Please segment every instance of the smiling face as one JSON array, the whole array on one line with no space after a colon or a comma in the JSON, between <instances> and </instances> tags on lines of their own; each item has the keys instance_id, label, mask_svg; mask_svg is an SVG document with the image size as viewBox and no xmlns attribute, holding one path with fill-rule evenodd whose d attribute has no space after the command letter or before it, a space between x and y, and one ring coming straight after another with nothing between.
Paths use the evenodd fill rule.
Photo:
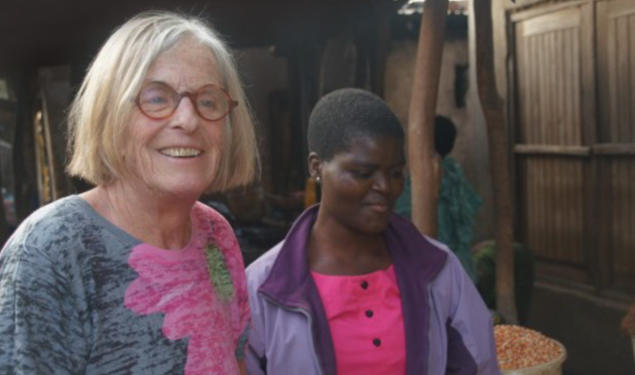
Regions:
<instances>
[{"instance_id":1,"label":"smiling face","mask_svg":"<svg viewBox=\"0 0 635 375\"><path fill-rule=\"evenodd\" d=\"M389 218L396 200L403 190L404 178L403 171L405 164L403 139L387 136L374 138L367 136L355 139L347 149L334 155L330 161L320 160L314 153L310 158L310 167L312 175L321 177L322 195L320 207L320 215L325 215L325 218L358 233L374 235L382 233L387 227Z\"/></svg>"},{"instance_id":2,"label":"smiling face","mask_svg":"<svg viewBox=\"0 0 635 375\"><path fill-rule=\"evenodd\" d=\"M136 107L131 116L126 135L125 159L126 171L122 181L142 191L198 198L211 184L218 169L222 153L225 119L214 121L205 120L198 115L189 97L183 97L172 115L165 119L158 120L149 118ZM142 86L152 82L162 82L172 87L177 92L194 92L202 86L213 84L222 87L223 80L216 69L217 65L214 57L210 50L191 37L187 37L157 57L150 67L143 82Z\"/></svg>"}]
</instances>

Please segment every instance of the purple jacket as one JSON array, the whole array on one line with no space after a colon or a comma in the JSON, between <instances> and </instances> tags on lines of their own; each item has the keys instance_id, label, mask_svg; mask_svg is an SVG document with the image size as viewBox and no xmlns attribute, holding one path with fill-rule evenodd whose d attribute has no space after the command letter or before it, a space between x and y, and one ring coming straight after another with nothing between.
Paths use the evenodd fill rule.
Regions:
<instances>
[{"instance_id":1,"label":"purple jacket","mask_svg":"<svg viewBox=\"0 0 635 375\"><path fill-rule=\"evenodd\" d=\"M402 309L406 342L406 375L474 374L499 374L490 315L475 287L463 269L455 255L442 244L421 235L412 223L394 214L386 234L386 239L392 258L402 301ZM318 210L318 205L305 211L296 221L284 240L262 256L247 268L247 279L252 317L252 327L249 334L247 357L248 374L293 375L336 375L335 357L329 328L317 289L310 274L305 246Z\"/></svg>"}]
</instances>

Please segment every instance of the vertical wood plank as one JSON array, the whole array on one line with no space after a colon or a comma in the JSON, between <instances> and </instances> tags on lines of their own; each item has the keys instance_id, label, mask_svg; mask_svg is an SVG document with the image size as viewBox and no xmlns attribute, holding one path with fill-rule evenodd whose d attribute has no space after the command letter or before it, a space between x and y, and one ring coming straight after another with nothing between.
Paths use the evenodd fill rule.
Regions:
<instances>
[{"instance_id":1,"label":"vertical wood plank","mask_svg":"<svg viewBox=\"0 0 635 375\"><path fill-rule=\"evenodd\" d=\"M560 118L561 135L565 140L569 140L569 125L568 106L567 104L570 99L568 94L569 80L569 69L567 68L569 56L568 50L569 46L568 40L569 38L569 34L568 30L562 30L560 34L561 38L560 45L560 53L559 57L560 61L559 83L560 87L559 91L561 97L558 103Z\"/></svg>"},{"instance_id":2,"label":"vertical wood plank","mask_svg":"<svg viewBox=\"0 0 635 375\"><path fill-rule=\"evenodd\" d=\"M530 96L526 101L528 108L531 114L531 122L525 125L532 128L531 138L527 140L527 143L539 143L540 135L540 123L539 112L540 108L539 97L540 90L539 81L535 79L539 74L540 68L538 59L539 55L539 38L535 36L530 37L531 45L531 55L529 55L529 71L531 75L528 79L532 89L530 93Z\"/></svg>"},{"instance_id":3,"label":"vertical wood plank","mask_svg":"<svg viewBox=\"0 0 635 375\"><path fill-rule=\"evenodd\" d=\"M520 122L516 124L517 132L518 136L517 141L521 143L526 143L529 138L531 137L527 125L530 121L531 115L526 104L527 99L530 97L530 92L531 86L529 79L530 74L529 71L530 68L526 65L527 56L531 54L530 47L531 40L523 37L522 33L518 30L521 30L521 25L517 25L517 38L516 45L522 52L516 60L517 64L516 73L519 83L517 86L519 90L519 96L516 101L517 107L519 110L519 116Z\"/></svg>"},{"instance_id":4,"label":"vertical wood plank","mask_svg":"<svg viewBox=\"0 0 635 375\"><path fill-rule=\"evenodd\" d=\"M518 133L519 135L518 142L526 144L531 137L530 131L526 125L531 122L531 113L527 104L527 100L531 97L531 83L529 79L531 66L530 68L527 64L527 60L531 53L531 38L526 38L519 32L517 32L517 40L516 45L524 50L523 56L518 58L516 73L522 83L520 95L516 101L517 106L520 110L521 116L518 117L522 120L515 126L520 130ZM521 25L518 26L517 30L521 30Z\"/></svg>"},{"instance_id":5,"label":"vertical wood plank","mask_svg":"<svg viewBox=\"0 0 635 375\"><path fill-rule=\"evenodd\" d=\"M618 43L617 50L617 70L619 79L617 81L617 89L619 93L617 97L619 105L618 110L618 140L626 139L626 135L630 132L628 127L633 126L629 122L627 109L630 105L629 84L628 80L625 78L629 76L629 70L633 68L628 64L629 51L627 47L628 35L628 19L625 17L619 17L616 19L617 27L617 38Z\"/></svg>"},{"instance_id":6,"label":"vertical wood plank","mask_svg":"<svg viewBox=\"0 0 635 375\"><path fill-rule=\"evenodd\" d=\"M542 212L541 208L543 203L544 195L543 197L541 188L542 184L543 176L539 158L532 159L531 165L535 179L535 192L536 198L533 204L536 219L542 217ZM543 227L544 221L537 220L532 223L534 236L534 240L536 244L536 250L540 255L544 256L544 238Z\"/></svg>"},{"instance_id":7,"label":"vertical wood plank","mask_svg":"<svg viewBox=\"0 0 635 375\"><path fill-rule=\"evenodd\" d=\"M595 143L597 139L596 78L595 68L596 64L596 54L595 25L594 21L595 13L595 5L589 3L581 6L581 21L578 34L579 40L580 82L580 95L581 99L579 112L580 116L580 120L578 130L578 137L575 144L580 144L589 145Z\"/></svg>"},{"instance_id":8,"label":"vertical wood plank","mask_svg":"<svg viewBox=\"0 0 635 375\"><path fill-rule=\"evenodd\" d=\"M633 204L633 186L632 183L627 186L627 197L625 206L628 216L625 220L624 230L627 234L626 243L627 247L622 249L624 255L626 267L625 273L627 273L635 271L635 262L633 262L633 256L635 245L635 241L633 241L633 229L635 225L633 210L635 208ZM632 178L635 177L633 172L632 163L628 164L625 162L625 166L627 170L625 174L627 175L629 180L633 182Z\"/></svg>"},{"instance_id":9,"label":"vertical wood plank","mask_svg":"<svg viewBox=\"0 0 635 375\"><path fill-rule=\"evenodd\" d=\"M543 124L544 128L544 137L542 141L546 144L553 144L553 136L552 127L550 126L552 114L551 91L552 64L552 58L551 37L553 32L543 33L543 45L544 65L545 69L543 79L541 79L544 89L543 107L544 111Z\"/></svg>"},{"instance_id":10,"label":"vertical wood plank","mask_svg":"<svg viewBox=\"0 0 635 375\"><path fill-rule=\"evenodd\" d=\"M589 265L592 272L592 275L598 289L606 288L610 282L610 274L611 272L609 260L612 246L611 241L612 237L610 233L612 225L611 200L612 189L610 187L612 183L611 178L610 164L603 158L595 157L592 161L592 170L594 178L598 181L598 187L593 196L595 203L592 207L591 215L598 218L598 225L595 229L597 234L593 243L597 249L603 249L603 251L595 251L589 255Z\"/></svg>"},{"instance_id":11,"label":"vertical wood plank","mask_svg":"<svg viewBox=\"0 0 635 375\"><path fill-rule=\"evenodd\" d=\"M625 214L625 204L615 204L613 223L613 237L615 238L613 250L614 250L614 271L621 274L623 265L622 252L621 250L624 246L626 241L624 239L625 234L623 230L623 222ZM624 193L624 175L619 160L615 160L612 162L613 168L613 176L614 202L620 202L624 203L625 198Z\"/></svg>"},{"instance_id":12,"label":"vertical wood plank","mask_svg":"<svg viewBox=\"0 0 635 375\"><path fill-rule=\"evenodd\" d=\"M597 74L597 101L598 105L597 110L597 119L602 126L597 126L598 142L608 142L610 131L610 110L609 99L610 93L608 89L609 75L608 59L609 51L609 21L606 16L606 2L596 4L595 9L596 39L596 50L597 56L596 60L597 64L596 68ZM596 162L597 168L602 168L605 164ZM599 177L597 173L594 176Z\"/></svg>"},{"instance_id":13,"label":"vertical wood plank","mask_svg":"<svg viewBox=\"0 0 635 375\"><path fill-rule=\"evenodd\" d=\"M595 156L592 160L591 176L595 181L596 189L593 193L593 204L589 213L595 220L595 228L586 228L597 231L592 243L595 248L588 253L589 265L596 287L601 290L610 286L612 269L611 262L613 243L612 230L613 226L612 193L612 174L611 165L606 157ZM615 53L614 34L614 24L608 16L608 9L609 5L606 1L595 4L595 17L594 21L597 26L597 82L599 122L598 137L597 142L610 142L615 134L614 121L614 113L616 105L614 98L615 92L613 88L615 77L614 61L613 57Z\"/></svg>"},{"instance_id":14,"label":"vertical wood plank","mask_svg":"<svg viewBox=\"0 0 635 375\"><path fill-rule=\"evenodd\" d=\"M542 176L540 172L539 163L539 159L532 159L530 165L535 182L534 190L535 198L532 204L534 212L535 219L537 219L541 216L541 212L540 208L542 204L542 198L540 192L540 188ZM532 226L533 240L535 244L535 251L540 255L544 255L544 244L541 240L545 237L541 235L542 229L542 224L539 220L535 220L535 221L531 223Z\"/></svg>"},{"instance_id":15,"label":"vertical wood plank","mask_svg":"<svg viewBox=\"0 0 635 375\"><path fill-rule=\"evenodd\" d=\"M574 79L573 78L574 101L574 105L572 109L574 129L573 143L579 144L581 139L580 132L581 117L580 115L581 109L582 89L580 81L582 78L580 68L581 61L579 32L577 32L573 35L573 39L572 48L573 46L572 57L573 63L571 67L573 71Z\"/></svg>"},{"instance_id":16,"label":"vertical wood plank","mask_svg":"<svg viewBox=\"0 0 635 375\"><path fill-rule=\"evenodd\" d=\"M577 95L574 91L574 86L575 76L572 67L575 63L575 61L572 57L573 51L573 34L570 30L566 30L566 41L564 49L565 51L564 66L568 67L565 74L566 78L566 94L565 92L566 102L564 110L566 135L570 139L574 134L571 130L575 125L573 121L573 104Z\"/></svg>"},{"instance_id":17,"label":"vertical wood plank","mask_svg":"<svg viewBox=\"0 0 635 375\"><path fill-rule=\"evenodd\" d=\"M526 105L531 117L530 118L530 122L524 125L531 129L531 137L527 139L527 143L535 143L538 138L539 130L538 112L537 93L539 88L538 83L534 80L539 68L536 62L537 54L536 56L537 45L538 41L536 37L530 37L531 55L528 56L528 72L530 75L528 78L528 83L531 89L529 93L529 96L526 101Z\"/></svg>"},{"instance_id":18,"label":"vertical wood plank","mask_svg":"<svg viewBox=\"0 0 635 375\"><path fill-rule=\"evenodd\" d=\"M626 271L624 255L626 249L628 245L628 235L626 230L628 226L624 224L628 222L630 207L626 204L628 199L628 194L629 176L625 167L624 159L620 158L617 161L619 191L620 191L618 200L620 208L620 216L619 221L616 226L620 235L620 245L615 249L618 256L615 263L620 269L620 273L624 273Z\"/></svg>"},{"instance_id":19,"label":"vertical wood plank","mask_svg":"<svg viewBox=\"0 0 635 375\"><path fill-rule=\"evenodd\" d=\"M559 259L563 258L567 251L567 245L562 243L564 238L565 240L567 236L567 232L562 225L562 217L566 211L567 202L562 195L562 160L553 158L552 160L553 166L552 182L553 198L553 203L556 208L553 223L554 252Z\"/></svg>"},{"instance_id":20,"label":"vertical wood plank","mask_svg":"<svg viewBox=\"0 0 635 375\"><path fill-rule=\"evenodd\" d=\"M630 114L629 123L631 124L630 128L630 133L626 140L631 142L635 142L635 67L635 14L631 14L629 18L629 32L628 32L630 44L628 48L630 54L629 65L631 68L629 69L630 79L630 85L629 89L631 102L628 108L630 108ZM635 9L635 3L634 6Z\"/></svg>"},{"instance_id":21,"label":"vertical wood plank","mask_svg":"<svg viewBox=\"0 0 635 375\"><path fill-rule=\"evenodd\" d=\"M542 210L541 217L544 223L543 226L543 230L545 241L544 252L549 255L553 254L552 249L552 241L551 230L553 227L552 223L553 213L549 208L551 189L549 189L549 182L551 174L551 166L547 157L540 156L542 167L543 175L541 187L543 197L541 207Z\"/></svg>"},{"instance_id":22,"label":"vertical wood plank","mask_svg":"<svg viewBox=\"0 0 635 375\"><path fill-rule=\"evenodd\" d=\"M624 254L624 262L627 266L624 273L635 272L635 262L633 262L635 250L635 244L633 230L635 227L635 215L633 212L635 208L633 197L634 193L633 183L626 184L626 193L627 197L624 205L628 216L625 219L624 224L625 224L623 229L627 235L626 240L626 245L622 250ZM635 175L632 160L630 159L624 159L623 162L625 169L624 174L628 181L634 181Z\"/></svg>"},{"instance_id":23,"label":"vertical wood plank","mask_svg":"<svg viewBox=\"0 0 635 375\"><path fill-rule=\"evenodd\" d=\"M578 137L575 144L590 145L597 143L598 132L597 127L598 123L596 93L597 89L595 68L597 63L596 52L596 26L595 22L596 4L588 3L581 7L581 20L579 36L580 40L580 49L581 95L580 120L578 130ZM579 207L580 213L577 218L579 231L575 234L576 240L576 248L580 249L577 260L579 264L584 264L588 270L587 275L592 280L594 274L597 274L597 263L591 263L590 259L594 257L593 253L600 251L596 244L598 235L595 231L599 230L599 218L592 215L593 205L598 203L594 200L595 193L599 188L600 181L594 178L595 173L590 160L582 159L578 166L577 174L582 188L578 190L577 202L572 203ZM596 281L595 286L599 287Z\"/></svg>"},{"instance_id":24,"label":"vertical wood plank","mask_svg":"<svg viewBox=\"0 0 635 375\"><path fill-rule=\"evenodd\" d=\"M534 232L532 226L535 214L533 206L533 202L535 201L535 180L530 165L528 156L522 156L523 166L523 170L525 174L525 182L527 187L526 189L528 193L526 198L527 204L527 208L526 215L524 215L525 219L521 224L524 230L527 235L525 239L526 243L534 250L535 244L533 240L534 236Z\"/></svg>"},{"instance_id":25,"label":"vertical wood plank","mask_svg":"<svg viewBox=\"0 0 635 375\"><path fill-rule=\"evenodd\" d=\"M589 173L588 163L585 159L577 163L576 174L576 188L570 190L578 192L576 200L570 203L575 207L579 207L578 213L574 218L578 221L577 230L573 235L575 244L574 243L577 255L577 263L588 267L588 254L590 249L584 245L589 243L589 236L594 236L589 229L587 225L589 216L590 206L584 203L589 202L593 189L588 189L592 182ZM577 189L581 184L584 189Z\"/></svg>"},{"instance_id":26,"label":"vertical wood plank","mask_svg":"<svg viewBox=\"0 0 635 375\"><path fill-rule=\"evenodd\" d=\"M541 128L542 132L541 136L540 143L545 144L550 144L549 127L549 84L548 80L550 67L549 60L548 32L543 34L541 34L541 46L542 54L541 52L542 59L541 64L542 68L542 74L538 77L543 77L540 82L542 88L541 103Z\"/></svg>"},{"instance_id":27,"label":"vertical wood plank","mask_svg":"<svg viewBox=\"0 0 635 375\"><path fill-rule=\"evenodd\" d=\"M608 61L608 72L609 78L608 82L609 100L608 123L610 130L608 141L616 141L619 136L619 126L618 108L619 104L617 96L618 89L617 88L617 63L616 59L617 53L617 24L614 19L610 19L608 29L608 53L606 57Z\"/></svg>"},{"instance_id":28,"label":"vertical wood plank","mask_svg":"<svg viewBox=\"0 0 635 375\"><path fill-rule=\"evenodd\" d=\"M572 263L579 263L581 250L582 250L578 243L577 238L580 233L577 216L578 218L582 213L582 207L577 204L579 200L578 197L580 189L567 189L563 191L562 199L564 203L564 212L569 213L575 213L576 217L569 216L570 221L566 231L565 240L567 248L566 257L569 258ZM580 181L577 171L581 161L563 160L566 162L562 164L563 172L569 181L578 184Z\"/></svg>"}]
</instances>

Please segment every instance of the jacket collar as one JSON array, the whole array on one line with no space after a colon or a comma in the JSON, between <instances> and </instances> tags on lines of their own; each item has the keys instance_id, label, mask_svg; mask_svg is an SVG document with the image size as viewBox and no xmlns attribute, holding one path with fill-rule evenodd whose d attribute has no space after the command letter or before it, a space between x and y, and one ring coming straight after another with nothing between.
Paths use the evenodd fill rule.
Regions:
<instances>
[{"instance_id":1,"label":"jacket collar","mask_svg":"<svg viewBox=\"0 0 635 375\"><path fill-rule=\"evenodd\" d=\"M407 374L422 374L425 370L425 361L428 353L427 336L429 317L429 308L427 298L427 285L435 278L445 265L447 254L429 241L408 221L393 213L386 232L387 246L392 258L402 301L402 309L406 339L407 357ZM313 330L317 353L325 373L335 374L334 353L328 325L318 292L310 273L306 248L312 226L317 216L319 205L314 205L303 212L290 229L266 279L258 290L268 296L279 304L288 308L301 308L312 316Z\"/></svg>"},{"instance_id":2,"label":"jacket collar","mask_svg":"<svg viewBox=\"0 0 635 375\"><path fill-rule=\"evenodd\" d=\"M429 357L429 346L428 337L431 309L428 302L428 287L445 266L448 254L434 245L425 237L408 221L394 214L386 234L387 244L393 260L397 282L399 287L402 303L402 312L404 324L406 344L406 375L426 374Z\"/></svg>"},{"instance_id":3,"label":"jacket collar","mask_svg":"<svg viewBox=\"0 0 635 375\"><path fill-rule=\"evenodd\" d=\"M335 355L327 319L317 288L310 274L306 246L319 206L315 205L306 210L295 222L289 231L267 278L257 291L270 297L276 302L286 308L302 308L311 318L311 328L315 350L323 374L336 374Z\"/></svg>"},{"instance_id":4,"label":"jacket collar","mask_svg":"<svg viewBox=\"0 0 635 375\"><path fill-rule=\"evenodd\" d=\"M306 292L312 282L308 265L308 256L306 248L312 227L317 215L318 205L306 209L296 220L287 234L276 258L266 279L258 290L264 293L283 306L309 309Z\"/></svg>"}]
</instances>

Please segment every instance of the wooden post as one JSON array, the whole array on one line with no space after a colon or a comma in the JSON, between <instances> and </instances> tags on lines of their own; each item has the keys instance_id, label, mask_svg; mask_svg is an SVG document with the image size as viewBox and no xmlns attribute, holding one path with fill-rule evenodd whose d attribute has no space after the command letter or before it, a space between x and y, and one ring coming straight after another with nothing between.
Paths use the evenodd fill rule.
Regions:
<instances>
[{"instance_id":1,"label":"wooden post","mask_svg":"<svg viewBox=\"0 0 635 375\"><path fill-rule=\"evenodd\" d=\"M390 26L392 16L395 11L393 6L384 2L374 2L373 16L375 31L373 40L370 64L370 87L372 91L380 97L384 97L384 83L386 68L386 63L390 46L390 37L391 33Z\"/></svg>"},{"instance_id":2,"label":"wooden post","mask_svg":"<svg viewBox=\"0 0 635 375\"><path fill-rule=\"evenodd\" d=\"M434 119L436 115L436 109L446 20L448 4L448 0L426 0L424 7L421 22L417 56L409 111L408 128L408 155L411 180L412 218L413 222L421 232L432 237L436 237L437 229L437 205L439 185L438 173L434 171L439 168L434 145Z\"/></svg>"},{"instance_id":3,"label":"wooden post","mask_svg":"<svg viewBox=\"0 0 635 375\"><path fill-rule=\"evenodd\" d=\"M33 98L35 95L34 85L36 76L34 71L26 69L12 77L13 87L16 93L17 102L16 109L16 127L14 135L13 150L14 184L14 194L16 213L16 219L18 224L32 212L38 206L33 202L37 196L37 184L34 170L36 167L34 148L34 138L32 122L33 120Z\"/></svg>"},{"instance_id":4,"label":"wooden post","mask_svg":"<svg viewBox=\"0 0 635 375\"><path fill-rule=\"evenodd\" d=\"M476 38L476 56L477 84L478 92L487 127L489 146L490 168L493 189L496 231L495 235L497 252L496 259L496 300L498 312L502 314L506 322L514 324L518 322L514 291L513 214L507 131L504 119L504 112L503 103L497 92L494 70L491 6L491 0L480 0L474 2L474 10Z\"/></svg>"}]
</instances>

